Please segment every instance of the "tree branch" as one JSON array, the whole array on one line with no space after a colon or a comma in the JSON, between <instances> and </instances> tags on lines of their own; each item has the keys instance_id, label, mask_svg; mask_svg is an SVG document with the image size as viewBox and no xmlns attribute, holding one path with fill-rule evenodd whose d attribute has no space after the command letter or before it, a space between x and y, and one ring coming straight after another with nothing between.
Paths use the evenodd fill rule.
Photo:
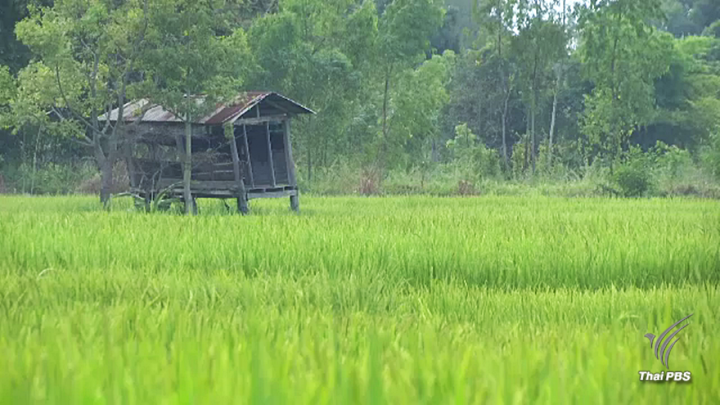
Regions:
<instances>
[{"instance_id":1,"label":"tree branch","mask_svg":"<svg viewBox=\"0 0 720 405\"><path fill-rule=\"evenodd\" d=\"M60 78L59 66L56 65L56 80L58 87L58 89L68 111L86 126L96 132L96 128L93 127L91 123L90 123L73 109L68 100L63 89ZM55 110L57 114L57 110L55 109Z\"/></svg>"},{"instance_id":2,"label":"tree branch","mask_svg":"<svg viewBox=\"0 0 720 405\"><path fill-rule=\"evenodd\" d=\"M87 137L87 135L83 134L83 137L75 140L79 143L86 146L91 147L93 146L93 142L91 138ZM67 120L59 110L54 106L50 108L52 109L52 111L60 117L61 121L65 121Z\"/></svg>"}]
</instances>

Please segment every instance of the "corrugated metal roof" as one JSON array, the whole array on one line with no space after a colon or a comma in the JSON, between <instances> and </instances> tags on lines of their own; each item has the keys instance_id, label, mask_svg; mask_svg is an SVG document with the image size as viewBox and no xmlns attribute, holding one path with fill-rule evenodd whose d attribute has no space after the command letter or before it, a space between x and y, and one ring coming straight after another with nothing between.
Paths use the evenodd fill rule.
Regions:
<instances>
[{"instance_id":1,"label":"corrugated metal roof","mask_svg":"<svg viewBox=\"0 0 720 405\"><path fill-rule=\"evenodd\" d=\"M283 109L292 114L314 113L315 112L292 100L274 92L245 92L238 95L233 102L218 106L215 111L193 122L197 124L217 125L235 121L252 108L267 99L271 101L274 107ZM156 104L148 107L141 122L167 123L171 122L178 123L183 122L172 113L166 110L161 106ZM149 102L145 98L124 104L123 116L126 121L133 121L138 118ZM110 121L118 121L119 108L110 112ZM195 97L197 103L203 103L203 97ZM105 121L107 113L98 118Z\"/></svg>"}]
</instances>

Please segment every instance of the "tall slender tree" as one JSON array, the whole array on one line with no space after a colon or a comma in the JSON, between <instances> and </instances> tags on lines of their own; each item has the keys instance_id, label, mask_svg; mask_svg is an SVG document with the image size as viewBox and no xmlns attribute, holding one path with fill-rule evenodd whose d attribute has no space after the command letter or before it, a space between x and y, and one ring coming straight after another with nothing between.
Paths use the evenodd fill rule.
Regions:
<instances>
[{"instance_id":1,"label":"tall slender tree","mask_svg":"<svg viewBox=\"0 0 720 405\"><path fill-rule=\"evenodd\" d=\"M387 154L391 143L388 118L390 113L391 102L390 97L394 80L404 69L420 62L424 59L424 51L428 50L431 37L442 24L443 12L440 3L435 0L394 0L384 10L379 20L379 31L377 49L377 65L381 76L382 84L381 131L380 146L377 159L380 170L384 170L387 165Z\"/></svg>"},{"instance_id":2,"label":"tall slender tree","mask_svg":"<svg viewBox=\"0 0 720 405\"><path fill-rule=\"evenodd\" d=\"M600 156L605 157L611 168L632 132L639 126L649 122L655 110L654 91L654 81L668 70L668 62L666 55L670 54L671 39L655 30L647 21L660 16L660 4L658 0L638 1L634 0L598 1L593 0L588 6L582 9L578 27L581 41L580 51L586 75L594 84L593 92L586 97L582 129Z\"/></svg>"},{"instance_id":3,"label":"tall slender tree","mask_svg":"<svg viewBox=\"0 0 720 405\"><path fill-rule=\"evenodd\" d=\"M500 111L500 121L502 146L501 153L505 170L508 172L510 164L508 149L509 145L507 133L509 106L510 100L514 85L514 67L508 49L509 43L512 36L516 7L516 0L477 0L473 2L473 19L481 26L481 41L485 34L495 50L494 58L496 59L498 79L503 96L501 102L497 104Z\"/></svg>"}]
</instances>

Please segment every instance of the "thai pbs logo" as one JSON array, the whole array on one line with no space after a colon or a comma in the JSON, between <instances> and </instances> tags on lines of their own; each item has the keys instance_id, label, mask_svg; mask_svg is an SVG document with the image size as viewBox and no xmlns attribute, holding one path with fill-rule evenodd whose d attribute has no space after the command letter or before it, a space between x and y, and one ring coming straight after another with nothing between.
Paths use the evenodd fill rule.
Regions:
<instances>
[{"instance_id":1,"label":"thai pbs logo","mask_svg":"<svg viewBox=\"0 0 720 405\"><path fill-rule=\"evenodd\" d=\"M686 317L678 321L669 327L655 340L655 335L651 333L644 334L650 341L650 346L654 351L656 359L659 359L664 366L669 370L669 357L671 352L679 337L675 338L681 330L690 324L686 324L676 330L672 334L668 335L670 331L694 314L691 314ZM687 382L691 380L691 371L671 371L656 373L652 373L648 371L639 371L640 377L640 381L664 381ZM653 342L655 343L653 348Z\"/></svg>"}]
</instances>

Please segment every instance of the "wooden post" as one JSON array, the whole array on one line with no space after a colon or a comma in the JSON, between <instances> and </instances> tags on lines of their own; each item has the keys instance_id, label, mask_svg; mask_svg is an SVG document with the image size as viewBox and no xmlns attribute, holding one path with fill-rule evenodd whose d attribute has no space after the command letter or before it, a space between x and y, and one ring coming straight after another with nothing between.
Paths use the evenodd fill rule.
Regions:
<instances>
[{"instance_id":1,"label":"wooden post","mask_svg":"<svg viewBox=\"0 0 720 405\"><path fill-rule=\"evenodd\" d=\"M184 150L183 138L181 134L177 134L175 137L176 141L177 156L177 160L181 165L181 171L182 169L183 157L185 148ZM151 187L151 191L153 195L159 190L155 190L155 181L153 180ZM184 194L180 194L183 204L186 204Z\"/></svg>"},{"instance_id":2,"label":"wooden post","mask_svg":"<svg viewBox=\"0 0 720 405\"><path fill-rule=\"evenodd\" d=\"M129 137L125 141L123 146L124 150L126 166L126 170L128 174L130 185L133 190L137 188L137 185L135 181L135 169L133 152L135 147L135 141L134 137Z\"/></svg>"},{"instance_id":3,"label":"wooden post","mask_svg":"<svg viewBox=\"0 0 720 405\"><path fill-rule=\"evenodd\" d=\"M252 168L250 150L249 152L249 147L247 133L245 124L243 124L243 137L245 150L248 161L248 168L251 186L252 187L254 188L255 186Z\"/></svg>"},{"instance_id":4,"label":"wooden post","mask_svg":"<svg viewBox=\"0 0 720 405\"><path fill-rule=\"evenodd\" d=\"M247 196L245 190L244 182L241 174L239 157L238 150L236 142L236 138L234 135L234 126L233 128L233 136L231 140L231 150L233 165L234 178L238 188L238 198L237 196L238 211L243 214L247 214L248 210L247 201Z\"/></svg>"},{"instance_id":5,"label":"wooden post","mask_svg":"<svg viewBox=\"0 0 720 405\"><path fill-rule=\"evenodd\" d=\"M138 186L136 183L135 178L136 168L135 170L134 158L130 155L126 160L126 169L128 174L130 185L132 189L136 189Z\"/></svg>"},{"instance_id":6,"label":"wooden post","mask_svg":"<svg viewBox=\"0 0 720 405\"><path fill-rule=\"evenodd\" d=\"M191 201L192 205L191 208L192 215L198 215L198 208L197 201L195 196L191 196Z\"/></svg>"},{"instance_id":7,"label":"wooden post","mask_svg":"<svg viewBox=\"0 0 720 405\"><path fill-rule=\"evenodd\" d=\"M269 127L270 123L268 122L267 122L265 128L266 126L266 135L268 151L270 170L272 182L272 187L276 187L276 180L274 168L274 164L272 154L271 140Z\"/></svg>"},{"instance_id":8,"label":"wooden post","mask_svg":"<svg viewBox=\"0 0 720 405\"><path fill-rule=\"evenodd\" d=\"M295 194L290 196L291 209L297 212L299 211L299 191L297 188L297 184L295 170L295 166L292 155L290 132L290 119L283 121L284 142L284 146L288 176L289 185L294 188Z\"/></svg>"},{"instance_id":9,"label":"wooden post","mask_svg":"<svg viewBox=\"0 0 720 405\"><path fill-rule=\"evenodd\" d=\"M288 174L288 184L293 187L297 186L295 174L295 165L293 160L292 153L290 137L290 127L289 129L290 121L285 119L283 122L283 138L286 163Z\"/></svg>"}]
</instances>

